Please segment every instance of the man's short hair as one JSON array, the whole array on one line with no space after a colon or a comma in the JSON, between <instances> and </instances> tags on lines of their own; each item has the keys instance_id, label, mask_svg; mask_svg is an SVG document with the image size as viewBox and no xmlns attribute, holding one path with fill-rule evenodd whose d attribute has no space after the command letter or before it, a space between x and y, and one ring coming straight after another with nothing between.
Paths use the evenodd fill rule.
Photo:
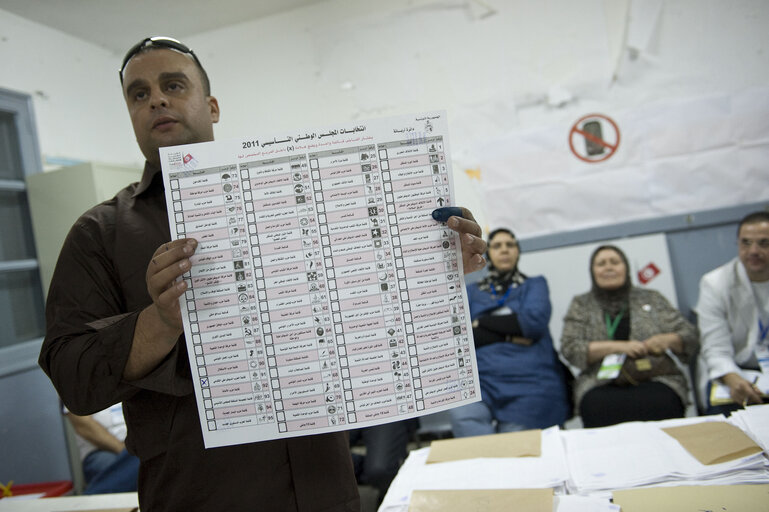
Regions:
<instances>
[{"instance_id":1,"label":"man's short hair","mask_svg":"<svg viewBox=\"0 0 769 512\"><path fill-rule=\"evenodd\" d=\"M738 231L737 235L739 236L742 226L746 224L752 224L762 222L769 222L769 211L764 210L760 210L748 214L741 220L738 226Z\"/></svg>"},{"instance_id":2,"label":"man's short hair","mask_svg":"<svg viewBox=\"0 0 769 512\"><path fill-rule=\"evenodd\" d=\"M169 49L190 56L195 63L199 71L205 95L210 97L210 82L207 74L196 54L185 44L173 38L161 36L146 37L128 50L123 60L119 73L120 81L122 87L124 70L130 60L138 54L147 52L156 49Z\"/></svg>"}]
</instances>

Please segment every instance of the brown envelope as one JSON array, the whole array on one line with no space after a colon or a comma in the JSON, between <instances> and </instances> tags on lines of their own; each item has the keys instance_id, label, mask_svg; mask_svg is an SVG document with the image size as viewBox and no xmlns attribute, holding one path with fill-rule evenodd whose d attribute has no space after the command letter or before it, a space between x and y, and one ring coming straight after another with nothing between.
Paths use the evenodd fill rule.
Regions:
<instances>
[{"instance_id":1,"label":"brown envelope","mask_svg":"<svg viewBox=\"0 0 769 512\"><path fill-rule=\"evenodd\" d=\"M765 484L758 485L698 486L685 486L636 489L613 492L613 503L621 507L622 512L691 512L714 511L749 511L766 510L769 502L769 485Z\"/></svg>"},{"instance_id":2,"label":"brown envelope","mask_svg":"<svg viewBox=\"0 0 769 512\"><path fill-rule=\"evenodd\" d=\"M689 452L702 463L706 465L722 463L744 457L763 450L739 428L722 421L713 422L704 422L685 426L665 428L661 429L674 438Z\"/></svg>"},{"instance_id":3,"label":"brown envelope","mask_svg":"<svg viewBox=\"0 0 769 512\"><path fill-rule=\"evenodd\" d=\"M426 463L444 462L486 457L492 458L537 457L541 456L541 430L528 430L524 431L435 441L431 443L430 451Z\"/></svg>"},{"instance_id":4,"label":"brown envelope","mask_svg":"<svg viewBox=\"0 0 769 512\"><path fill-rule=\"evenodd\" d=\"M507 512L513 510L518 510L530 512L553 512L553 489L519 489L509 490L505 489L481 490L416 490L412 492L408 512Z\"/></svg>"}]
</instances>

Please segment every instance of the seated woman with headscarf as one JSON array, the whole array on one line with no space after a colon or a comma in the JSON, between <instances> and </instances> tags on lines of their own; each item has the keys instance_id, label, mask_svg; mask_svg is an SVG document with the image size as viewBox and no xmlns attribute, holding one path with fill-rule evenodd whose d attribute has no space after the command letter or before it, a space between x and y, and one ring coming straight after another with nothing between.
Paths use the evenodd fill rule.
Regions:
<instances>
[{"instance_id":1,"label":"seated woman with headscarf","mask_svg":"<svg viewBox=\"0 0 769 512\"><path fill-rule=\"evenodd\" d=\"M562 424L571 416L565 379L565 369L554 350L548 327L551 311L547 281L541 276L528 278L518 270L519 248L513 232L507 229L498 229L491 232L488 239L488 275L478 283L468 285L467 290L472 322L482 401L451 410L452 429L455 437L462 437L548 427Z\"/></svg>"},{"instance_id":2,"label":"seated woman with headscarf","mask_svg":"<svg viewBox=\"0 0 769 512\"><path fill-rule=\"evenodd\" d=\"M584 427L600 427L628 421L644 421L683 417L688 401L687 379L671 356L685 363L697 347L698 331L658 291L631 286L628 259L616 246L605 245L597 248L590 258L591 291L573 298L564 320L561 347L564 357L581 371L574 385L574 399Z\"/></svg>"}]
</instances>

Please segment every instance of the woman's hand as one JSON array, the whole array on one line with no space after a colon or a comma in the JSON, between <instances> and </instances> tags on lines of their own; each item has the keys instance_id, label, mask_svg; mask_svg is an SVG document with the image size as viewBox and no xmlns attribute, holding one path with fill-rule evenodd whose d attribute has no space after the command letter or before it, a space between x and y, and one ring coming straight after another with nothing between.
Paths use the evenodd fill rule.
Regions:
<instances>
[{"instance_id":1,"label":"woman's hand","mask_svg":"<svg viewBox=\"0 0 769 512\"><path fill-rule=\"evenodd\" d=\"M642 342L647 348L649 353L656 355L662 355L667 349L671 349L673 352L680 353L683 349L683 343L680 335L673 333L662 333L651 336Z\"/></svg>"},{"instance_id":2,"label":"woman's hand","mask_svg":"<svg viewBox=\"0 0 769 512\"><path fill-rule=\"evenodd\" d=\"M625 342L621 342L622 348L624 353L628 356L634 359L640 358L645 356L650 352L644 342L639 341L635 340L630 340Z\"/></svg>"},{"instance_id":3,"label":"woman's hand","mask_svg":"<svg viewBox=\"0 0 769 512\"><path fill-rule=\"evenodd\" d=\"M624 341L602 340L588 342L588 363L591 364L601 360L608 355L613 354L625 354L630 357L635 359L647 355L648 350L644 343L636 340Z\"/></svg>"}]
</instances>

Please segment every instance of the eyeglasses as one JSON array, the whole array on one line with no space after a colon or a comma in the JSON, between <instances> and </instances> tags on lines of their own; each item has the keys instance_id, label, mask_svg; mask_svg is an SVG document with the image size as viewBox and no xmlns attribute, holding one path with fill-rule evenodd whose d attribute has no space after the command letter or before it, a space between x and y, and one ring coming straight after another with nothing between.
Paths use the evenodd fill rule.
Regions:
<instances>
[{"instance_id":1,"label":"eyeglasses","mask_svg":"<svg viewBox=\"0 0 769 512\"><path fill-rule=\"evenodd\" d=\"M195 53L186 45L175 39L167 37L158 36L156 37L150 37L146 38L132 47L126 54L123 60L119 73L121 84L123 84L123 76L126 65L134 56L142 51L146 48L153 47L171 49L191 56L199 68L203 71L203 67Z\"/></svg>"}]
</instances>

